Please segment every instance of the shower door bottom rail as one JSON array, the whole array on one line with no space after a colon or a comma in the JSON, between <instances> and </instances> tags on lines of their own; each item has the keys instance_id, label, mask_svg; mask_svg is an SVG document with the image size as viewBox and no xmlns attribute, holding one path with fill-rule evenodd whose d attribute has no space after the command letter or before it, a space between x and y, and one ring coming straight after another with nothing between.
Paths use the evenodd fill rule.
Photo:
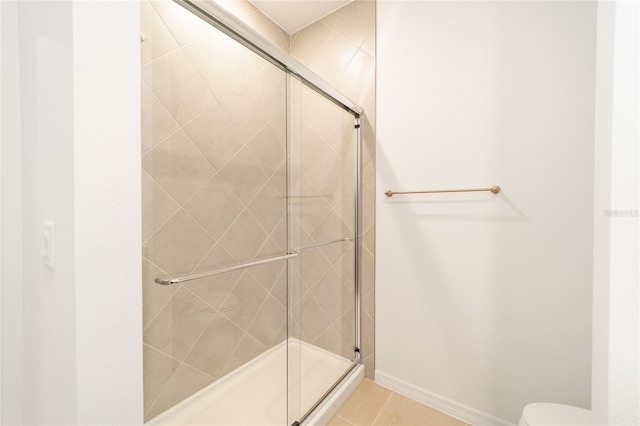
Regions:
<instances>
[{"instance_id":1,"label":"shower door bottom rail","mask_svg":"<svg viewBox=\"0 0 640 426\"><path fill-rule=\"evenodd\" d=\"M208 277L247 268L290 259L300 255L296 252L292 252L292 253L285 255L266 259L247 263L225 268L203 273L183 277L173 278L166 278L158 277L154 280L157 284L164 285L172 285Z\"/></svg>"}]
</instances>

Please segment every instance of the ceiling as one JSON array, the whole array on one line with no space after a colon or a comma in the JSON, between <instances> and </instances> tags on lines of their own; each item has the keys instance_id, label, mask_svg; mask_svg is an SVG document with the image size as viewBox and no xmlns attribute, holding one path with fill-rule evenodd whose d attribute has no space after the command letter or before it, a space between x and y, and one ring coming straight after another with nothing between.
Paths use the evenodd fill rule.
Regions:
<instances>
[{"instance_id":1,"label":"ceiling","mask_svg":"<svg viewBox=\"0 0 640 426\"><path fill-rule=\"evenodd\" d=\"M354 0L248 0L268 17L290 34L294 33Z\"/></svg>"}]
</instances>

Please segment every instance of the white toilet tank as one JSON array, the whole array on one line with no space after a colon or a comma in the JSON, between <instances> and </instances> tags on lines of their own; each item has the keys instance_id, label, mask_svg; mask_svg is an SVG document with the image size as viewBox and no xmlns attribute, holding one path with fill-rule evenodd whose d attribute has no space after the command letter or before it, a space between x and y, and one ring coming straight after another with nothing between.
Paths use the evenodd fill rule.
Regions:
<instances>
[{"instance_id":1,"label":"white toilet tank","mask_svg":"<svg viewBox=\"0 0 640 426\"><path fill-rule=\"evenodd\" d=\"M551 403L534 403L526 405L523 411L519 426L563 426L567 425L580 426L585 426L592 425L591 411L576 407L566 405Z\"/></svg>"}]
</instances>

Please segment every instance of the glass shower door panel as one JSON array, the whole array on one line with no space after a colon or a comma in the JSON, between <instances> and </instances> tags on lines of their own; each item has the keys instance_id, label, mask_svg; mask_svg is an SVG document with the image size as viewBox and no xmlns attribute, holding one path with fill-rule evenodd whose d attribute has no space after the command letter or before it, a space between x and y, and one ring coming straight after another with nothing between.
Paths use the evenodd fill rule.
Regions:
<instances>
[{"instance_id":1,"label":"glass shower door panel","mask_svg":"<svg viewBox=\"0 0 640 426\"><path fill-rule=\"evenodd\" d=\"M303 84L298 83L297 121L296 126L297 138L292 140L291 152L297 153L298 166L290 179L296 182L296 189L290 193L292 202L296 205L292 233L296 237L291 246L300 253L297 263L297 325L299 342L300 393L299 400L300 410L303 415L336 383L352 364L355 357L355 232L356 204L355 181L355 140L354 117Z\"/></svg>"},{"instance_id":2,"label":"glass shower door panel","mask_svg":"<svg viewBox=\"0 0 640 426\"><path fill-rule=\"evenodd\" d=\"M141 2L143 30L148 39L142 44L142 142L144 349L144 386L145 420L151 419L205 387L218 397L209 406L207 416L199 419L206 424L285 424L286 418L287 261L244 268L164 287L154 282L155 277L182 277L216 271L287 254L286 177L286 73L175 3L168 1Z\"/></svg>"}]
</instances>

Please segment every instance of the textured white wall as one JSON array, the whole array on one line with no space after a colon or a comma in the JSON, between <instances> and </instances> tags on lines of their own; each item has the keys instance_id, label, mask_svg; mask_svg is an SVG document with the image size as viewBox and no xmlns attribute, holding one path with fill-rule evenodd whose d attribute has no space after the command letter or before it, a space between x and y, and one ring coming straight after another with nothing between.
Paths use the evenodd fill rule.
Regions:
<instances>
[{"instance_id":1,"label":"textured white wall","mask_svg":"<svg viewBox=\"0 0 640 426\"><path fill-rule=\"evenodd\" d=\"M594 126L596 6L586 2L380 2L378 12L378 93L377 222L376 377L388 384L398 383L460 408L457 416L474 413L489 420L516 423L525 403L550 401L590 408ZM484 187L498 184L504 189L500 195L482 194L398 196L386 200L383 191Z\"/></svg>"},{"instance_id":2,"label":"textured white wall","mask_svg":"<svg viewBox=\"0 0 640 426\"><path fill-rule=\"evenodd\" d=\"M134 1L73 1L73 90L74 219L76 323L77 424L141 424L143 412L142 389L142 323L141 252L140 100L139 3Z\"/></svg>"},{"instance_id":3,"label":"textured white wall","mask_svg":"<svg viewBox=\"0 0 640 426\"><path fill-rule=\"evenodd\" d=\"M75 346L75 282L73 232L74 211L73 206L73 138L72 19L70 2L18 2L20 70L22 173L22 186L24 314L24 422L28 424L55 424L74 423L76 419ZM55 222L56 272L48 270L42 263L42 225L44 221Z\"/></svg>"},{"instance_id":4,"label":"textured white wall","mask_svg":"<svg viewBox=\"0 0 640 426\"><path fill-rule=\"evenodd\" d=\"M1 324L2 354L2 397L1 402L2 410L0 423L5 424L22 424L23 386L22 388L23 342L22 317L23 313L22 248L22 209L20 142L20 91L17 14L17 1L2 1L0 7L2 16L0 22L1 42L0 53L1 81L0 85L1 101L1 129L2 157L1 161L2 185L0 190L2 206L1 231L2 243L1 264L2 320Z\"/></svg>"},{"instance_id":5,"label":"textured white wall","mask_svg":"<svg viewBox=\"0 0 640 426\"><path fill-rule=\"evenodd\" d=\"M639 177L638 141L640 134L638 126L639 108L639 80L640 42L638 30L640 19L640 8L637 2L603 2L598 6L596 144L594 240L594 263L593 390L592 401L594 416L598 424L626 425L640 423L640 302L638 261L639 257L638 239Z\"/></svg>"},{"instance_id":6,"label":"textured white wall","mask_svg":"<svg viewBox=\"0 0 640 426\"><path fill-rule=\"evenodd\" d=\"M639 171L640 162L638 144L640 134L637 121L640 116L638 82L640 76L639 57L639 39L640 5L636 2L616 2L616 20L614 53L611 164L611 207L613 211L633 211L634 217L611 217L610 232L609 331L609 393L608 424L640 424L640 352L639 348L640 330L640 277L638 263L640 253L638 245Z\"/></svg>"},{"instance_id":7,"label":"textured white wall","mask_svg":"<svg viewBox=\"0 0 640 426\"><path fill-rule=\"evenodd\" d=\"M3 139L3 154L9 146L22 168L12 187L22 202L8 204L4 189L2 207L12 207L8 213L21 217L22 223L9 224L19 230L10 241L3 231L3 246L23 247L22 279L24 283L24 333L18 324L6 324L3 317L3 336L24 336L24 368L3 358L3 369L12 368L24 385L24 403L12 408L16 411L8 420L3 409L3 422L37 424L142 424L142 387L140 253L140 153L139 6L137 2L87 1L19 2L14 19L20 38L13 37L11 49L19 57L20 75L10 82L20 87L16 95L22 114L16 115L21 131L16 138ZM42 262L43 245L42 226L43 221L55 222L55 271L47 269ZM5 393L10 382L3 373L2 382ZM19 388L11 388L18 399L23 396ZM3 277L3 297L7 287ZM3 265L10 259L3 254Z\"/></svg>"}]
</instances>

